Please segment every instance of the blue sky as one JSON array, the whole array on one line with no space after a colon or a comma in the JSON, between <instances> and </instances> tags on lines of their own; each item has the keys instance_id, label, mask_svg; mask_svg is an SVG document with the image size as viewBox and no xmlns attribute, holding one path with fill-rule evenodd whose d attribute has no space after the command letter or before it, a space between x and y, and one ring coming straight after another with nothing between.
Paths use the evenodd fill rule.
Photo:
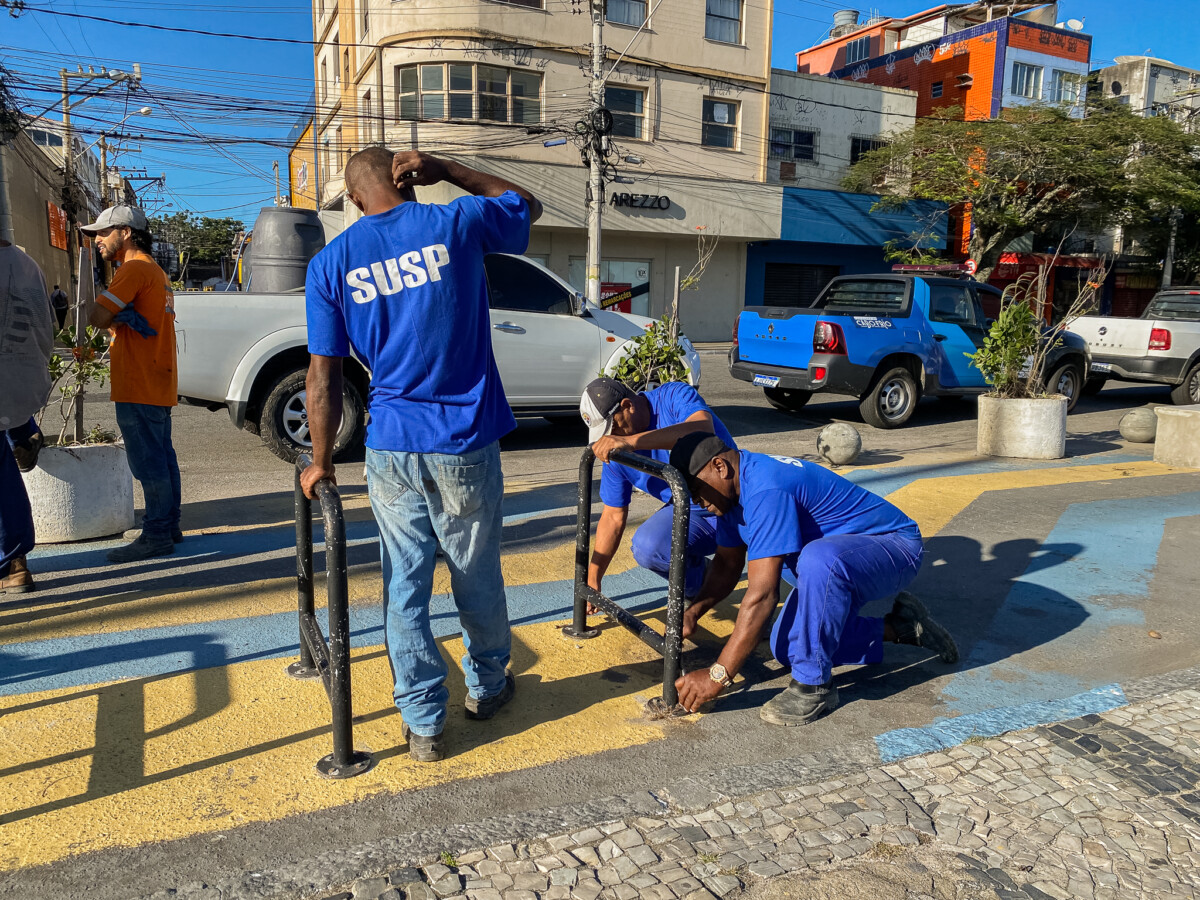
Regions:
<instances>
[{"instance_id":1,"label":"blue sky","mask_svg":"<svg viewBox=\"0 0 1200 900\"><path fill-rule=\"evenodd\" d=\"M31 8L18 18L0 17L0 61L17 77L20 96L31 113L52 105L51 116L58 117L59 68L90 64L126 70L141 62L145 93L127 98L123 90L89 100L72 112L78 126L91 132L89 139L120 121L127 111L150 105L154 114L130 119L123 133L145 137L124 142L118 165L167 176L165 193L146 188L144 199L151 212L187 209L209 215L229 215L252 223L259 207L274 201L273 161L279 162L285 191L287 130L304 109L312 90L312 59L310 46L153 31L114 24L123 21L310 41L310 6L299 0L97 0L28 0ZM1059 19L1083 18L1086 33L1093 35L1093 65L1105 65L1118 55L1147 53L1200 69L1200 53L1196 49L1195 0L1061 0ZM837 0L776 0L772 62L779 68L793 68L795 52L820 41L831 25L833 11L854 4ZM933 5L909 0L879 0L879 7L861 6L861 12L903 16ZM105 22L77 19L74 15L101 17Z\"/></svg>"}]
</instances>

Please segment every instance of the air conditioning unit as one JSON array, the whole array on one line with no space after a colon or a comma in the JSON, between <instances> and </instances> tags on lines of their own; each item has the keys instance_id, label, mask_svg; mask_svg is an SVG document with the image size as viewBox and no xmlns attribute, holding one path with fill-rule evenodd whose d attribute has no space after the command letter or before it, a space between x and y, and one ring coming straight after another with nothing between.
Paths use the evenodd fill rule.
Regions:
<instances>
[{"instance_id":1,"label":"air conditioning unit","mask_svg":"<svg viewBox=\"0 0 1200 900\"><path fill-rule=\"evenodd\" d=\"M973 75L969 73L964 73L955 76L956 84L959 89L963 89L970 88L973 84Z\"/></svg>"}]
</instances>

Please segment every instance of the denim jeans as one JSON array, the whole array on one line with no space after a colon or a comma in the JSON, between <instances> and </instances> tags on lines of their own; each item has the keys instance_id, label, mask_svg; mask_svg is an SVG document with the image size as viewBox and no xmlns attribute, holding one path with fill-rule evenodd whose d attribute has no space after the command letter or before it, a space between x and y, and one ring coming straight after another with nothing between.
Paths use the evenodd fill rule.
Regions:
<instances>
[{"instance_id":1,"label":"denim jeans","mask_svg":"<svg viewBox=\"0 0 1200 900\"><path fill-rule=\"evenodd\" d=\"M29 553L35 545L35 534L31 508L22 477L12 452L12 442L26 440L36 429L31 418L29 423L7 431L0 438L0 578L9 574L12 561Z\"/></svg>"},{"instance_id":2,"label":"denim jeans","mask_svg":"<svg viewBox=\"0 0 1200 900\"><path fill-rule=\"evenodd\" d=\"M818 539L804 546L797 561L797 586L789 594L771 632L770 645L776 659L790 668L794 679L802 684L817 685L829 680L833 666L874 664L882 662L884 619L857 615L866 603L896 595L908 585L918 573L924 551L919 533L914 530L881 535L837 535Z\"/></svg>"},{"instance_id":3,"label":"denim jeans","mask_svg":"<svg viewBox=\"0 0 1200 900\"><path fill-rule=\"evenodd\" d=\"M145 500L145 511L141 531L149 540L171 539L172 530L179 527L181 512L181 480L176 454L172 444L171 407L118 402L116 406L116 420L125 444L129 467L133 475L141 484Z\"/></svg>"},{"instance_id":4,"label":"denim jeans","mask_svg":"<svg viewBox=\"0 0 1200 900\"><path fill-rule=\"evenodd\" d=\"M432 736L443 731L449 692L445 686L447 668L432 633L429 614L437 545L441 545L449 571L466 651L461 663L470 695L482 700L502 692L511 648L511 633L500 561L503 485L498 442L464 455L366 450L366 471L369 496L381 537L386 642L395 685L394 697L406 725L417 735Z\"/></svg>"},{"instance_id":5,"label":"denim jeans","mask_svg":"<svg viewBox=\"0 0 1200 900\"><path fill-rule=\"evenodd\" d=\"M638 528L631 542L631 551L637 564L668 578L670 569L674 506L667 503ZM685 583L685 595L692 598L699 592L707 569L707 558L716 552L716 516L703 508L693 504L690 511L687 545L687 565Z\"/></svg>"}]
</instances>

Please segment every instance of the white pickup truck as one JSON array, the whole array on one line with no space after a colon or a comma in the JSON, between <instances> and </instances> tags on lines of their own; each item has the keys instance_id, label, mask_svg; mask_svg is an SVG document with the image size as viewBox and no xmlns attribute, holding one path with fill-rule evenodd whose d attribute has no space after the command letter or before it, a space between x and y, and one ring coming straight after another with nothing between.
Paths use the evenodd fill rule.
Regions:
<instances>
[{"instance_id":1,"label":"white pickup truck","mask_svg":"<svg viewBox=\"0 0 1200 900\"><path fill-rule=\"evenodd\" d=\"M180 400L214 410L227 409L234 425L260 435L269 450L287 462L311 446L305 406L305 380L309 361L303 289L285 293L181 292L175 295ZM653 319L598 308L588 303L570 285L539 264L524 257L496 254L486 257L493 350L508 400L516 413L579 421L578 400L586 384L602 371L611 372ZM345 362L344 416L334 448L338 457L360 445L365 435L365 399L369 394L369 372L354 360ZM700 357L686 337L678 338L694 385L700 384Z\"/></svg>"},{"instance_id":2,"label":"white pickup truck","mask_svg":"<svg viewBox=\"0 0 1200 900\"><path fill-rule=\"evenodd\" d=\"M1180 405L1200 403L1200 288L1172 288L1156 295L1138 319L1084 316L1071 324L1071 330L1088 341L1091 357L1089 377L1083 392L1096 394L1109 379L1136 382L1158 383L1171 386L1171 402Z\"/></svg>"}]
</instances>

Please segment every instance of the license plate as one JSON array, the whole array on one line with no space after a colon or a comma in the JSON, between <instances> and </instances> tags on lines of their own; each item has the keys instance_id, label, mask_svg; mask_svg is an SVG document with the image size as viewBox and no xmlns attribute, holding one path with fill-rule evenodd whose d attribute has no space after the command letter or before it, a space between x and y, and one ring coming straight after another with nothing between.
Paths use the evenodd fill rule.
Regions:
<instances>
[{"instance_id":1,"label":"license plate","mask_svg":"<svg viewBox=\"0 0 1200 900\"><path fill-rule=\"evenodd\" d=\"M1095 372L1110 373L1112 368L1111 364L1098 363L1094 362L1090 366L1090 371Z\"/></svg>"},{"instance_id":2,"label":"license plate","mask_svg":"<svg viewBox=\"0 0 1200 900\"><path fill-rule=\"evenodd\" d=\"M755 374L753 380L753 384L766 387L777 387L781 378L775 376L759 375Z\"/></svg>"}]
</instances>

